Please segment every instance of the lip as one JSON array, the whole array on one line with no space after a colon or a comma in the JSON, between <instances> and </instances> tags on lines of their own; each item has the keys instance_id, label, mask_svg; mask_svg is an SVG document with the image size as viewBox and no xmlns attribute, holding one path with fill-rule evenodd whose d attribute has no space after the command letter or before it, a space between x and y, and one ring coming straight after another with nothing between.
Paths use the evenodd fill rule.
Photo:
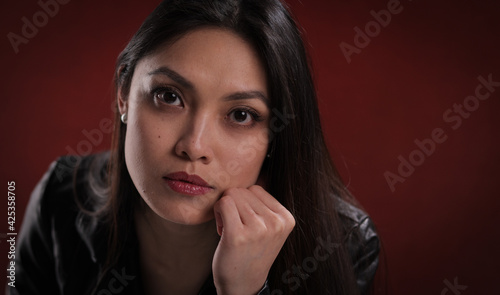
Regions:
<instances>
[{"instance_id":1,"label":"lip","mask_svg":"<svg viewBox=\"0 0 500 295\"><path fill-rule=\"evenodd\" d=\"M199 176L195 174L191 175L185 172L175 172L167 175L163 177L168 186L174 191L182 194L195 196L205 194L215 189L209 185L204 179Z\"/></svg>"}]
</instances>

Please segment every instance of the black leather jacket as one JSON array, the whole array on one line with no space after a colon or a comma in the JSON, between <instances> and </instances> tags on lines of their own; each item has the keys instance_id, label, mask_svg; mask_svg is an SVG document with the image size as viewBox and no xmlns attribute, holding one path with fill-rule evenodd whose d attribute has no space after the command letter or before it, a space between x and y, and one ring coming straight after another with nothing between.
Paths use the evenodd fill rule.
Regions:
<instances>
[{"instance_id":1,"label":"black leather jacket","mask_svg":"<svg viewBox=\"0 0 500 295\"><path fill-rule=\"evenodd\" d=\"M90 217L82 211L75 201L74 191L84 190L89 192L89 170L92 156L83 158L78 168L78 177L74 178L75 158L63 157L51 164L49 169L34 190L27 208L17 246L16 261L15 289L7 286L7 294L15 295L20 294L82 295L93 294L101 295L118 294L142 294L142 281L140 277L138 255L138 242L134 235L127 244L122 259L99 279L99 275L102 271L101 266L105 260L107 237L102 221L95 217ZM362 294L366 294L376 271L378 263L379 241L372 222L365 213L339 199L339 211L342 221L348 224L353 231L358 230L361 235L357 238L348 238L347 243L357 278L357 282ZM209 277L199 294L203 295L216 294L212 277ZM266 284L259 295L271 294L271 290Z\"/></svg>"}]
</instances>

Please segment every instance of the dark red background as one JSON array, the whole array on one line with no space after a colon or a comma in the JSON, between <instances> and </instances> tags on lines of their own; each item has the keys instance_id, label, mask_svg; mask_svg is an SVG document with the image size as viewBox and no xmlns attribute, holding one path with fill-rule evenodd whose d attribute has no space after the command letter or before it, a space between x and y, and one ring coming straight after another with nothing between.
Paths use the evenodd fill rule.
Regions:
<instances>
[{"instance_id":1,"label":"dark red background","mask_svg":"<svg viewBox=\"0 0 500 295\"><path fill-rule=\"evenodd\" d=\"M474 93L480 75L500 82L500 4L496 1L457 1L405 0L400 3L402 8L359 54L353 54L351 64L346 61L338 45L343 42L353 45L354 27L364 28L373 18L369 11L387 9L388 1L302 1L288 1L294 13L304 28L307 45L312 57L325 133L338 167L351 190L375 220L384 243L389 293L394 294L447 294L445 280L468 286L461 294L490 294L498 289L500 231L497 226L500 209L500 166L500 86L455 130L443 118L443 113ZM115 59L142 21L159 1L88 1L74 0L60 7L58 13L26 44L21 44L16 55L7 38L9 31L21 35L22 17L32 18L41 7L34 1L2 2L0 9L1 118L0 129L1 183L7 196L7 181L15 180L17 196L16 227L20 227L24 209L31 191L51 161L87 140L82 132L98 128L102 119L111 118L112 80ZM429 138L434 128L442 128L447 137L403 183L397 183L393 193L384 177L386 171L397 173L400 155L406 159L417 147L413 141ZM6 198L0 201L0 233L7 233ZM1 237L0 259L3 270L7 262L6 238ZM92 152L108 149L110 141L107 135L101 144L92 145ZM6 276L1 276L0 283L4 284Z\"/></svg>"}]
</instances>

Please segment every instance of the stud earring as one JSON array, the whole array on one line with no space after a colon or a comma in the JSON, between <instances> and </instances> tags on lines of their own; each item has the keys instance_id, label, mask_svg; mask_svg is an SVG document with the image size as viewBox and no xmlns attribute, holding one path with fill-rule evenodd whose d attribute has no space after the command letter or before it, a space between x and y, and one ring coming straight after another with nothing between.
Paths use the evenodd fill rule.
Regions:
<instances>
[{"instance_id":1,"label":"stud earring","mask_svg":"<svg viewBox=\"0 0 500 295\"><path fill-rule=\"evenodd\" d=\"M271 156L269 152L266 156L267 158L271 158Z\"/></svg>"},{"instance_id":2,"label":"stud earring","mask_svg":"<svg viewBox=\"0 0 500 295\"><path fill-rule=\"evenodd\" d=\"M125 124L127 124L127 114L125 113L124 112L121 116L121 121Z\"/></svg>"}]
</instances>

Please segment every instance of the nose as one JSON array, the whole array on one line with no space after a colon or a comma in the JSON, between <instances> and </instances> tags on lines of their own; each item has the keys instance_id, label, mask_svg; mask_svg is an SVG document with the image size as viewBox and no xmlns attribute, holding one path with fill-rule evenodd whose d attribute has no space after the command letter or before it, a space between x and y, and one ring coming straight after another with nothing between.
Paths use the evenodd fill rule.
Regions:
<instances>
[{"instance_id":1,"label":"nose","mask_svg":"<svg viewBox=\"0 0 500 295\"><path fill-rule=\"evenodd\" d=\"M180 136L175 146L175 152L177 156L190 161L200 161L205 164L207 164L211 162L214 156L212 144L213 139L213 123L208 116L197 115L199 116L194 116L188 119L183 129L183 132Z\"/></svg>"}]
</instances>

